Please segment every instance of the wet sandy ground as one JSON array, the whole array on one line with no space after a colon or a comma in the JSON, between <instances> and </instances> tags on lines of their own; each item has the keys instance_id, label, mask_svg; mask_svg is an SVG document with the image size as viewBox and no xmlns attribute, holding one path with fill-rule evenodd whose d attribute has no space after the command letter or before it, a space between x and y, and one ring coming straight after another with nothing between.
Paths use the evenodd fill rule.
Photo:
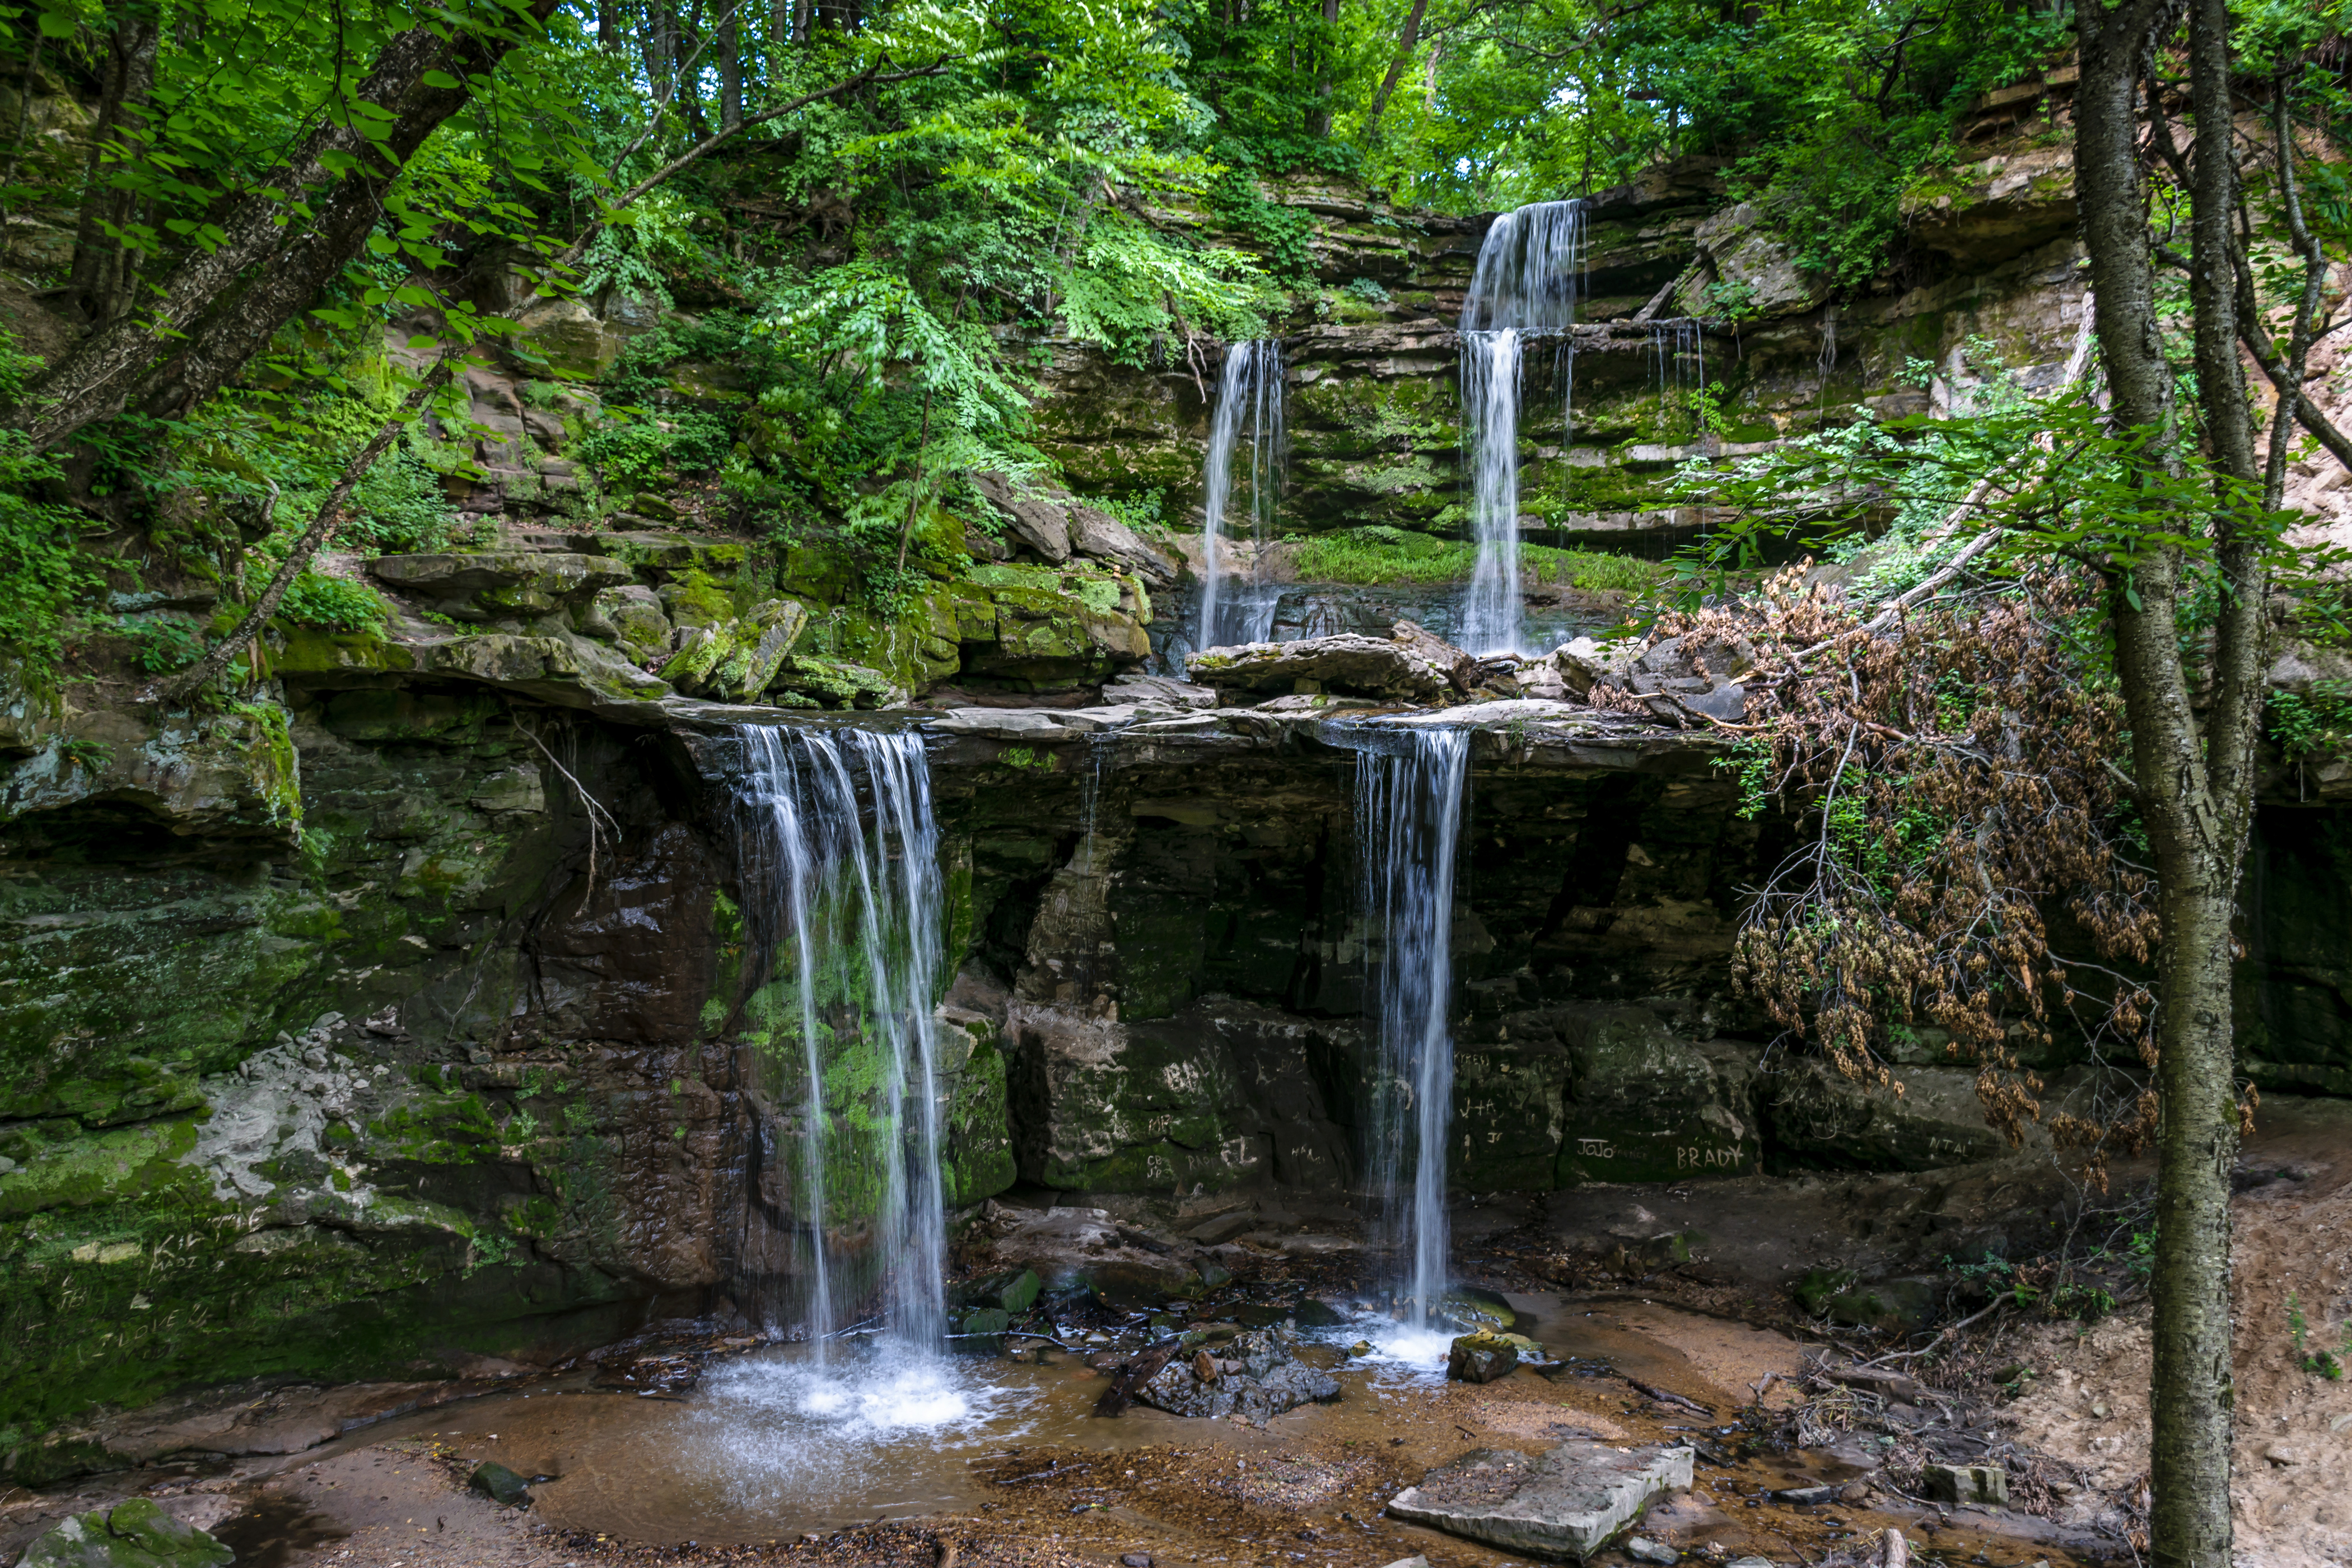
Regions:
<instances>
[{"instance_id":1,"label":"wet sandy ground","mask_svg":"<svg viewBox=\"0 0 2352 1568\"><path fill-rule=\"evenodd\" d=\"M859 1441L799 1413L808 1390L788 1352L753 1352L684 1396L646 1396L548 1384L426 1414L234 1483L242 1511L215 1527L247 1563L266 1568L440 1568L459 1563L586 1568L596 1561L777 1561L855 1568L1060 1568L1148 1556L1153 1568L1374 1568L1421 1554L1435 1568L1517 1568L1526 1561L1381 1516L1386 1499L1434 1466L1477 1447L1538 1451L1573 1435L1620 1442L1697 1442L1703 1455L1694 1492L1652 1510L1646 1532L1720 1562L1751 1553L1790 1566L1860 1546L1890 1523L1906 1531L1922 1561L1988 1568L2067 1562L2084 1543L2026 1514L1936 1510L1862 1488L1827 1507L1792 1508L1763 1494L1860 1474L1821 1453L1761 1450L1734 1413L1768 1372L1797 1372L1802 1348L1781 1335L1656 1304L1557 1297L1514 1299L1537 1320L1528 1327L1576 1369L1551 1381L1526 1369L1485 1387L1445 1383L1430 1369L1339 1362L1342 1399L1278 1417L1263 1429L1135 1409L1113 1420L1089 1415L1104 1379L1075 1356L1053 1355L1044 1367L990 1357L961 1370L999 1401L957 1432ZM482 1458L543 1480L530 1511L505 1510L464 1491L463 1478ZM1713 1409L1714 1417L1647 1399L1626 1376Z\"/></svg>"}]
</instances>

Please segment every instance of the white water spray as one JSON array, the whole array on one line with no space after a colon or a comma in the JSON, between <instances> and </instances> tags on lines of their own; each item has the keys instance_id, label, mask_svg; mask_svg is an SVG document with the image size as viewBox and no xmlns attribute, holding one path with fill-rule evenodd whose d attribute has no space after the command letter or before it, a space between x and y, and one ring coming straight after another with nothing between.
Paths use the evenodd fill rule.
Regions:
<instances>
[{"instance_id":1,"label":"white water spray","mask_svg":"<svg viewBox=\"0 0 2352 1568\"><path fill-rule=\"evenodd\" d=\"M1585 221L1584 203L1579 199L1536 204L1496 217L1485 237L1461 318L1461 389L1466 462L1471 471L1476 565L1465 608L1460 642L1472 652L1520 653L1521 589L1518 568L1518 404L1523 340L1531 335L1565 333L1573 326L1582 264ZM1572 385L1572 348L1562 375L1563 386Z\"/></svg>"},{"instance_id":2,"label":"white water spray","mask_svg":"<svg viewBox=\"0 0 2352 1568\"><path fill-rule=\"evenodd\" d=\"M1231 344L1220 377L1204 473L1203 579L1194 647L1203 649L1249 639L1234 634L1233 608L1254 609L1224 603L1222 547L1234 495L1237 461L1247 487L1247 511L1252 537L1263 543L1274 518L1284 458L1284 369L1279 340L1263 339Z\"/></svg>"},{"instance_id":3,"label":"white water spray","mask_svg":"<svg viewBox=\"0 0 2352 1568\"><path fill-rule=\"evenodd\" d=\"M784 731L747 726L743 864L746 907L759 952L776 954L788 936L804 1087L800 1217L810 1227L811 1299L805 1310L813 1339L831 1333L836 1308L827 1225L827 1150L842 1152L845 1119L825 1101L826 1045L852 1038L877 1056L882 1073L871 1110L880 1180L871 1201L883 1309L891 1338L915 1348L937 1348L945 1337L944 1211L934 1005L943 905L927 761L919 734L848 729Z\"/></svg>"},{"instance_id":4,"label":"white water spray","mask_svg":"<svg viewBox=\"0 0 2352 1568\"><path fill-rule=\"evenodd\" d=\"M1398 1286L1411 1325L1430 1327L1447 1287L1449 1242L1445 1199L1453 1083L1451 942L1455 860L1468 784L1469 733L1465 730L1400 726L1333 731L1333 739L1360 752L1356 803L1362 896L1379 1051L1372 1122L1371 1174L1381 1192L1383 1226L1399 1264Z\"/></svg>"}]
</instances>

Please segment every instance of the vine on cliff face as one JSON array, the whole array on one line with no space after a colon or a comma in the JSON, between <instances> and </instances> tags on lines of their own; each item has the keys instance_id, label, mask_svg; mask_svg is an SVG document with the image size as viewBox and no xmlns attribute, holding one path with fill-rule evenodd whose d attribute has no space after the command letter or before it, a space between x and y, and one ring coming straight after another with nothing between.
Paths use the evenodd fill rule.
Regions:
<instances>
[{"instance_id":1,"label":"vine on cliff face","mask_svg":"<svg viewBox=\"0 0 2352 1568\"><path fill-rule=\"evenodd\" d=\"M1707 658L1752 660L1737 759L1754 810L1769 797L1800 804L1801 841L1754 893L1735 946L1734 983L1793 1035L1814 1041L1843 1074L1900 1089L1884 1057L1891 1028L1926 1021L1948 1031L1954 1058L1974 1060L1988 1120L2017 1145L2028 1120L2042 1119L2042 1080L2025 1065L2051 1048L2061 1027L2154 1061L2151 997L2139 979L2158 938L2152 878L2140 864L2116 760L2125 754L2120 699L2085 655L2086 592L2073 574L2031 570L2008 589L1909 614L1886 636L1873 631L1842 596L1790 568L1739 605L1670 615L1656 628ZM2070 1112L2045 1119L2059 1145L2087 1151L2095 1181L2109 1152L2141 1148L2154 1128L2154 1097L2143 1090L2121 1118L2096 1121Z\"/></svg>"}]
</instances>

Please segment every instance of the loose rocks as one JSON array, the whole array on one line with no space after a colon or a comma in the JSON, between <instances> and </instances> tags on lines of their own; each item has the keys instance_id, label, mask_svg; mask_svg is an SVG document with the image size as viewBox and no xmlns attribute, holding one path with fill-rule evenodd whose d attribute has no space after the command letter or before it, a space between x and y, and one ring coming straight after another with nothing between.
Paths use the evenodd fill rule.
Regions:
<instances>
[{"instance_id":1,"label":"loose rocks","mask_svg":"<svg viewBox=\"0 0 2352 1568\"><path fill-rule=\"evenodd\" d=\"M1307 1402L1325 1402L1338 1398L1341 1390L1336 1379L1296 1361L1294 1342L1286 1330L1278 1327L1239 1333L1214 1356L1203 1350L1189 1359L1174 1359L1137 1390L1135 1397L1144 1404L1180 1415L1212 1418L1238 1415L1256 1425Z\"/></svg>"}]
</instances>

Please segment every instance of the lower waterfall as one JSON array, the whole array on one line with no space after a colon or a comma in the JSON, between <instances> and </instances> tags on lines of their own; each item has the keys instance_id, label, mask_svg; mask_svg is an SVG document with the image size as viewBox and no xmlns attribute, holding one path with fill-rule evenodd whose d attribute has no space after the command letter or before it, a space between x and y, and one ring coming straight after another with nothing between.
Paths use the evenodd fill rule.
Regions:
<instances>
[{"instance_id":1,"label":"lower waterfall","mask_svg":"<svg viewBox=\"0 0 2352 1568\"><path fill-rule=\"evenodd\" d=\"M775 985L761 1021L771 1030L770 1070L794 1065L802 1086L793 1216L807 1262L802 1314L810 1338L819 1342L836 1331L845 1272L837 1234L863 1222L871 1236L855 1300L875 1286L888 1335L908 1346L937 1347L945 1334L945 1246L935 1005L943 904L929 767L916 732L745 727L740 849L745 919L756 961L772 964Z\"/></svg>"},{"instance_id":2,"label":"lower waterfall","mask_svg":"<svg viewBox=\"0 0 2352 1568\"><path fill-rule=\"evenodd\" d=\"M1333 738L1359 752L1356 805L1367 962L1378 1045L1369 1165L1381 1202L1380 1221L1395 1264L1394 1291L1413 1325L1432 1325L1448 1284L1447 1151L1453 1092L1451 932L1456 854L1468 785L1469 731L1421 726L1366 727L1342 731Z\"/></svg>"}]
</instances>

